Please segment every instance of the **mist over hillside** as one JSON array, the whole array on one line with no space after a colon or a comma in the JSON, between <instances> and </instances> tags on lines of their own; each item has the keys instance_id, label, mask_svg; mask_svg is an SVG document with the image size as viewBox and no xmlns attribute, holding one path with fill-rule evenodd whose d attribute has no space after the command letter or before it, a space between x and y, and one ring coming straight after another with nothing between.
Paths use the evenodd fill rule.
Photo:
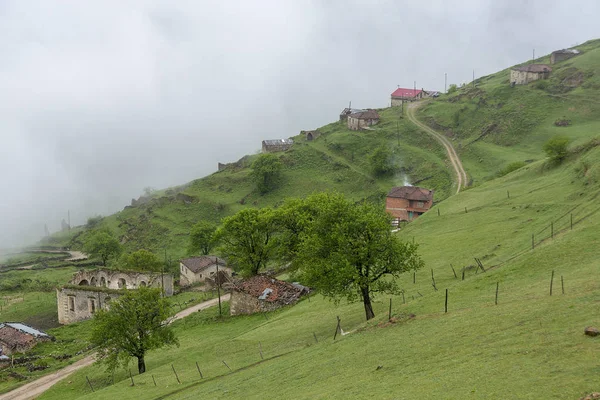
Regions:
<instances>
[{"instance_id":1,"label":"mist over hillside","mask_svg":"<svg viewBox=\"0 0 600 400\"><path fill-rule=\"evenodd\" d=\"M581 1L568 3L531 1L514 8L512 4L475 0L466 2L333 2L295 3L266 1L259 4L211 2L108 2L63 6L7 1L0 6L0 49L5 56L0 64L0 89L4 95L0 104L1 180L4 195L0 201L0 240L4 247L40 239L46 223L51 232L58 230L69 209L72 225L82 224L89 216L117 211L148 187L163 188L183 183L215 171L217 162L229 162L258 151L262 139L288 137L335 120L349 100L355 107L385 107L395 85L443 90L445 72L449 83L469 82L474 69L477 77L529 59L534 48L537 56L597 36L595 17L600 9L596 1ZM578 23L565 30L556 28L574 20Z\"/></svg>"}]
</instances>

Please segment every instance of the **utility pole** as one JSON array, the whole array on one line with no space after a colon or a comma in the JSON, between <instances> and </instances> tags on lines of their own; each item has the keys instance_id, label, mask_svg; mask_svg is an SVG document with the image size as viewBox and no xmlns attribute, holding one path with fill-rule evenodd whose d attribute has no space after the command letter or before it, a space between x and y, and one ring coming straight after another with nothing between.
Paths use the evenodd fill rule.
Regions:
<instances>
[{"instance_id":1,"label":"utility pole","mask_svg":"<svg viewBox=\"0 0 600 400\"><path fill-rule=\"evenodd\" d=\"M71 228L70 212L70 210L68 210L68 230L72 229Z\"/></svg>"},{"instance_id":2,"label":"utility pole","mask_svg":"<svg viewBox=\"0 0 600 400\"><path fill-rule=\"evenodd\" d=\"M533 52L532 62L535 62L535 49L534 47Z\"/></svg>"},{"instance_id":3,"label":"utility pole","mask_svg":"<svg viewBox=\"0 0 600 400\"><path fill-rule=\"evenodd\" d=\"M447 93L447 73L445 73L445 86L444 93Z\"/></svg>"},{"instance_id":4,"label":"utility pole","mask_svg":"<svg viewBox=\"0 0 600 400\"><path fill-rule=\"evenodd\" d=\"M473 68L473 87L475 87L475 72Z\"/></svg>"},{"instance_id":5,"label":"utility pole","mask_svg":"<svg viewBox=\"0 0 600 400\"><path fill-rule=\"evenodd\" d=\"M218 257L215 257L216 264L217 284L218 297L219 313L220 318L222 315L221 297L220 292L220 285L219 268L219 264Z\"/></svg>"},{"instance_id":6,"label":"utility pole","mask_svg":"<svg viewBox=\"0 0 600 400\"><path fill-rule=\"evenodd\" d=\"M164 283L164 279L165 267L167 263L167 252L166 247L164 251L165 258L165 262L162 267L161 276L161 293L162 297L165 297Z\"/></svg>"},{"instance_id":7,"label":"utility pole","mask_svg":"<svg viewBox=\"0 0 600 400\"><path fill-rule=\"evenodd\" d=\"M416 101L416 81L414 81L414 91L413 95L414 95Z\"/></svg>"}]
</instances>

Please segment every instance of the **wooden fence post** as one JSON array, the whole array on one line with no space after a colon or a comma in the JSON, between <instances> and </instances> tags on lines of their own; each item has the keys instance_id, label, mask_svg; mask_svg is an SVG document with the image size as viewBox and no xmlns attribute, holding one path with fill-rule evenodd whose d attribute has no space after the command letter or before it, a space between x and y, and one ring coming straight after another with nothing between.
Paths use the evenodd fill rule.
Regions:
<instances>
[{"instance_id":1,"label":"wooden fence post","mask_svg":"<svg viewBox=\"0 0 600 400\"><path fill-rule=\"evenodd\" d=\"M446 289L445 292L445 313L447 313L448 309L448 289Z\"/></svg>"},{"instance_id":2,"label":"wooden fence post","mask_svg":"<svg viewBox=\"0 0 600 400\"><path fill-rule=\"evenodd\" d=\"M454 269L452 264L450 264L452 271L454 275L454 278L457 279L457 273L456 275L455 269Z\"/></svg>"},{"instance_id":3,"label":"wooden fence post","mask_svg":"<svg viewBox=\"0 0 600 400\"><path fill-rule=\"evenodd\" d=\"M535 247L534 235L532 232L532 242L531 240L532 251Z\"/></svg>"},{"instance_id":4,"label":"wooden fence post","mask_svg":"<svg viewBox=\"0 0 600 400\"><path fill-rule=\"evenodd\" d=\"M564 282L562 274L561 276L561 283L562 293L564 296L565 292L564 287Z\"/></svg>"},{"instance_id":5,"label":"wooden fence post","mask_svg":"<svg viewBox=\"0 0 600 400\"><path fill-rule=\"evenodd\" d=\"M341 321L339 316L337 316L337 324L336 329L334 335L334 340L335 340L339 331L341 327L340 328L340 323Z\"/></svg>"},{"instance_id":6,"label":"wooden fence post","mask_svg":"<svg viewBox=\"0 0 600 400\"><path fill-rule=\"evenodd\" d=\"M181 382L177 374L173 364L172 365L172 369L176 377L178 384L181 384Z\"/></svg>"},{"instance_id":7,"label":"wooden fence post","mask_svg":"<svg viewBox=\"0 0 600 400\"><path fill-rule=\"evenodd\" d=\"M498 303L498 298L499 286L499 282L497 282L495 296L495 305L499 304Z\"/></svg>"},{"instance_id":8,"label":"wooden fence post","mask_svg":"<svg viewBox=\"0 0 600 400\"><path fill-rule=\"evenodd\" d=\"M462 279L460 280L464 281L465 277L465 267L463 267L462 272Z\"/></svg>"},{"instance_id":9,"label":"wooden fence post","mask_svg":"<svg viewBox=\"0 0 600 400\"><path fill-rule=\"evenodd\" d=\"M390 298L389 305L389 307L388 320L391 321L392 315L392 298Z\"/></svg>"},{"instance_id":10,"label":"wooden fence post","mask_svg":"<svg viewBox=\"0 0 600 400\"><path fill-rule=\"evenodd\" d=\"M154 383L155 388L157 385L155 380L154 375L151 375Z\"/></svg>"},{"instance_id":11,"label":"wooden fence post","mask_svg":"<svg viewBox=\"0 0 600 400\"><path fill-rule=\"evenodd\" d=\"M229 369L230 373L232 370L224 360L222 360L222 363Z\"/></svg>"},{"instance_id":12,"label":"wooden fence post","mask_svg":"<svg viewBox=\"0 0 600 400\"><path fill-rule=\"evenodd\" d=\"M135 384L132 376L131 369L129 369L129 373L132 384L132 386L135 386Z\"/></svg>"},{"instance_id":13,"label":"wooden fence post","mask_svg":"<svg viewBox=\"0 0 600 400\"><path fill-rule=\"evenodd\" d=\"M262 360L264 360L262 349L262 346L260 341L259 343L259 351L261 359Z\"/></svg>"},{"instance_id":14,"label":"wooden fence post","mask_svg":"<svg viewBox=\"0 0 600 400\"><path fill-rule=\"evenodd\" d=\"M86 377L87 383L88 383L93 393L94 392L95 392L93 387L87 375Z\"/></svg>"},{"instance_id":15,"label":"wooden fence post","mask_svg":"<svg viewBox=\"0 0 600 400\"><path fill-rule=\"evenodd\" d=\"M552 271L550 285L550 296L552 296L553 283L554 271L553 269Z\"/></svg>"}]
</instances>

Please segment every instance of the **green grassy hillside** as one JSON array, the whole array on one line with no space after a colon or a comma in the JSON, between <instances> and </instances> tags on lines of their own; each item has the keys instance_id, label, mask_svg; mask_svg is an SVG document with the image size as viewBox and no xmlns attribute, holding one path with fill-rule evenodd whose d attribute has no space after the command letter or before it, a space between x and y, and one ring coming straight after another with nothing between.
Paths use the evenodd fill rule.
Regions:
<instances>
[{"instance_id":1,"label":"green grassy hillside","mask_svg":"<svg viewBox=\"0 0 600 400\"><path fill-rule=\"evenodd\" d=\"M276 397L305 399L322 398L478 398L565 399L600 390L598 382L598 340L583 335L584 326L600 324L600 250L598 235L600 208L597 201L600 185L600 150L598 139L572 151L565 163L556 167L541 159L517 171L448 198L398 234L404 239L418 241L427 268L417 273L415 284L411 273L399 279L406 294L392 297L394 323L387 323L388 297L379 297L375 304L376 319L366 324L361 303L336 305L318 296L271 314L217 319L215 308L175 323L181 347L153 352L147 359L148 371L144 376L134 376L135 386L131 386L127 371L119 371L114 380L96 367L86 368L52 388L41 399L134 399L253 398ZM342 327L349 334L333 339L337 316L341 317ZM474 257L481 259L486 271L476 271ZM449 292L448 313L444 313L445 289ZM96 391L92 394L85 377L89 377ZM178 384L171 368L175 368L182 382ZM550 279L554 272L553 293L550 297ZM195 366L197 361L204 375L202 380ZM499 288L497 306L495 302L496 284ZM432 272L438 291L432 287ZM459 276L455 279L450 264Z\"/></svg>"},{"instance_id":2,"label":"green grassy hillside","mask_svg":"<svg viewBox=\"0 0 600 400\"><path fill-rule=\"evenodd\" d=\"M594 40L577 47L582 53L574 58L551 65L553 70L548 80L512 87L509 81L510 69L477 79L474 86L470 84L421 108L420 118L435 128L446 133L452 140L463 162L465 168L476 185L493 177L509 163L517 161L528 162L543 158L542 144L554 135L563 135L572 139L575 144L580 144L600 131L600 53L600 40ZM570 120L571 125L564 127L554 125L558 119ZM550 63L550 56L535 59L535 63Z\"/></svg>"},{"instance_id":3,"label":"green grassy hillside","mask_svg":"<svg viewBox=\"0 0 600 400\"><path fill-rule=\"evenodd\" d=\"M341 122L332 123L319 129L322 135L314 141L307 141L302 134L294 137L295 143L291 150L283 153L276 153L284 165L282 183L278 188L262 196L256 189L250 178L250 166L255 156L247 156L223 170L181 186L157 192L144 204L126 207L123 211L102 219L101 225L109 227L120 237L127 250L148 249L162 253L165 248L174 259L185 255L189 231L192 225L201 220L207 220L218 224L224 216L230 215L245 207L258 207L271 206L281 202L287 197L303 196L323 190L336 190L355 200L367 199L381 202L391 187L401 185L406 180L435 190L435 200L439 201L449 196L452 177L445 164L445 152L433 139L417 130L414 126L399 114L399 109L380 109L381 122L368 131L351 131ZM369 162L369 155L381 145L393 150L395 173L384 177L373 176ZM76 229L70 237L64 233L59 237L51 237L48 242L58 245L66 245L76 248L80 246L85 235L86 229Z\"/></svg>"}]
</instances>

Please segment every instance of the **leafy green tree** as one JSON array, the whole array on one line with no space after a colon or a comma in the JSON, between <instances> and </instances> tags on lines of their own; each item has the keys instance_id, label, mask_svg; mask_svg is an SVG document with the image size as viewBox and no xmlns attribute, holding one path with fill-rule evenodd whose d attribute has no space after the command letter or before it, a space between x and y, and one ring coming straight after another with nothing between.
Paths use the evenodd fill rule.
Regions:
<instances>
[{"instance_id":1,"label":"leafy green tree","mask_svg":"<svg viewBox=\"0 0 600 400\"><path fill-rule=\"evenodd\" d=\"M163 263L158 256L151 252L143 249L127 254L124 254L121 258L122 265L125 269L137 271L160 271L163 267Z\"/></svg>"},{"instance_id":2,"label":"leafy green tree","mask_svg":"<svg viewBox=\"0 0 600 400\"><path fill-rule=\"evenodd\" d=\"M245 276L252 276L258 274L275 256L277 248L275 239L277 228L274 218L273 210L266 208L264 209L244 209L233 215L225 218L221 227L217 230L216 235L221 244L219 251L236 270Z\"/></svg>"},{"instance_id":3,"label":"leafy green tree","mask_svg":"<svg viewBox=\"0 0 600 400\"><path fill-rule=\"evenodd\" d=\"M560 163L568 154L568 150L569 138L562 136L555 136L547 141L544 145L543 149L547 156L554 162Z\"/></svg>"},{"instance_id":4,"label":"leafy green tree","mask_svg":"<svg viewBox=\"0 0 600 400\"><path fill-rule=\"evenodd\" d=\"M375 175L380 176L386 175L392 173L394 170L393 159L393 155L390 149L384 146L380 146L370 155L369 159L372 170Z\"/></svg>"},{"instance_id":5,"label":"leafy green tree","mask_svg":"<svg viewBox=\"0 0 600 400\"><path fill-rule=\"evenodd\" d=\"M304 283L315 288L325 295L337 300L345 297L350 301L361 299L363 303L367 321L375 316L371 302L375 293L398 293L398 288L395 280L385 277L396 277L404 272L420 268L424 265L417 253L417 244L400 241L391 232L391 226L389 217L382 208L368 203L356 204L347 200L341 194L317 198L320 210L319 214L313 221L308 223L300 235L301 239L296 256L301 275ZM309 198L308 202L316 200Z\"/></svg>"},{"instance_id":6,"label":"leafy green tree","mask_svg":"<svg viewBox=\"0 0 600 400\"><path fill-rule=\"evenodd\" d=\"M91 344L96 348L99 360L106 364L108 371L112 372L120 365L126 367L132 357L137 358L139 374L145 373L145 357L147 352L169 345L179 345L174 333L167 323L170 313L170 306L168 300L161 297L160 289L143 287L134 291L125 291L123 295L112 302L109 310L99 310L95 313L92 325Z\"/></svg>"},{"instance_id":7,"label":"leafy green tree","mask_svg":"<svg viewBox=\"0 0 600 400\"><path fill-rule=\"evenodd\" d=\"M258 158L252 163L252 175L254 182L255 182L260 193L266 193L274 189L279 183L281 179L283 165L277 156L269 153L258 155Z\"/></svg>"},{"instance_id":8,"label":"leafy green tree","mask_svg":"<svg viewBox=\"0 0 600 400\"><path fill-rule=\"evenodd\" d=\"M454 93L458 91L458 86L455 84L450 84L448 88L447 93L450 94Z\"/></svg>"},{"instance_id":9,"label":"leafy green tree","mask_svg":"<svg viewBox=\"0 0 600 400\"><path fill-rule=\"evenodd\" d=\"M101 258L103 266L106 266L109 259L118 257L122 250L121 246L117 238L113 234L108 231L101 230L93 233L87 240L84 245L84 251L93 257Z\"/></svg>"},{"instance_id":10,"label":"leafy green tree","mask_svg":"<svg viewBox=\"0 0 600 400\"><path fill-rule=\"evenodd\" d=\"M200 221L191 228L190 235L190 241L188 251L191 254L199 252L203 255L208 255L216 243L215 238L216 226L205 221Z\"/></svg>"}]
</instances>

